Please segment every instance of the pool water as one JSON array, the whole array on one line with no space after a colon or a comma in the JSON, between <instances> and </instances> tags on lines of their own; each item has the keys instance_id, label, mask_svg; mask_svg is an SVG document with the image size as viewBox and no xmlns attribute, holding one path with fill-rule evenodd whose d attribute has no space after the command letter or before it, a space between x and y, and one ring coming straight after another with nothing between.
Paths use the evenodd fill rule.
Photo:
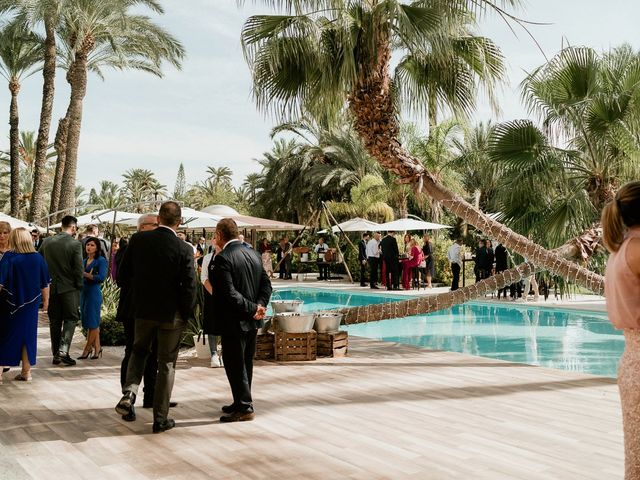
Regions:
<instances>
[{"instance_id":1,"label":"pool water","mask_svg":"<svg viewBox=\"0 0 640 480\"><path fill-rule=\"evenodd\" d=\"M611 326L605 313L597 312L527 306L520 304L490 304L479 302L471 302L434 313L348 326L344 327L350 334L433 349L450 351L521 363L612 377L616 377L617 366L624 347L624 336ZM284 299L301 299L305 301L304 310L309 311L403 300L403 298L372 294L355 294L307 289L279 291L275 296Z\"/></svg>"}]
</instances>

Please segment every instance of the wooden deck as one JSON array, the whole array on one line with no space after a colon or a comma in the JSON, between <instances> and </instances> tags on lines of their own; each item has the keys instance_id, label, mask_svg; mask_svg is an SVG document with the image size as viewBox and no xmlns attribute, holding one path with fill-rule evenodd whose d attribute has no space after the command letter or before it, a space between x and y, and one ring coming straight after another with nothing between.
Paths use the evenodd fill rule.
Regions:
<instances>
[{"instance_id":1,"label":"wooden deck","mask_svg":"<svg viewBox=\"0 0 640 480\"><path fill-rule=\"evenodd\" d=\"M208 368L207 362L183 357L179 363L173 397L180 405L171 411L178 427L164 434L151 434L151 411L139 409L136 423L123 422L113 409L119 398L119 365L122 349L105 349L104 359L79 361L77 367L55 367L50 364L47 327L40 329L40 356L30 384L10 381L16 372L9 372L0 388L0 479L239 479L404 479L617 479L623 476L622 430L617 387L612 379L577 374L362 339L351 339L350 357L285 364L257 362L254 380L256 421L238 424L219 424L220 406L231 400L224 370ZM81 344L75 343L72 353L79 354Z\"/></svg>"}]
</instances>

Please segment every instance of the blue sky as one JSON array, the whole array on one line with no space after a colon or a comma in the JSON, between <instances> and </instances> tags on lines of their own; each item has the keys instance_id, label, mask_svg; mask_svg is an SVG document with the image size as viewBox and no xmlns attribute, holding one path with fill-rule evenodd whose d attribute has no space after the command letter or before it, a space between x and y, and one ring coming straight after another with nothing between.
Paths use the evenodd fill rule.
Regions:
<instances>
[{"instance_id":1,"label":"blue sky","mask_svg":"<svg viewBox=\"0 0 640 480\"><path fill-rule=\"evenodd\" d=\"M274 122L257 111L252 101L249 72L242 55L239 39L243 22L250 14L270 12L267 8L249 2L242 8L237 7L235 0L164 0L166 14L156 20L183 42L189 54L181 72L167 66L165 78L161 79L143 73L108 71L104 82L90 74L84 108L77 181L88 188L95 186L102 178L120 182L122 173L131 167L149 168L172 192L179 163L184 163L188 183L204 180L206 166L227 166L234 171L234 184L240 184L247 173L260 170L253 160L270 148L269 132ZM530 26L531 30L549 58L565 44L586 45L602 50L627 42L640 50L640 34L636 22L640 15L640 2L632 0L532 0L518 13L522 18L552 24L548 26ZM544 56L523 30L517 29L517 38L500 19L488 15L480 21L479 30L502 46L509 66L510 84L503 87L499 97L503 115L496 117L485 102L480 102L476 120L505 120L527 116L519 101L518 85L525 73L544 62ZM41 91L41 75L37 74L25 81L20 96L21 129L37 130ZM63 74L58 73L52 140L58 119L64 115L68 99L68 90ZM9 95L6 87L0 89L0 102L8 116ZM8 125L6 120L2 125L0 146L7 149Z\"/></svg>"}]
</instances>

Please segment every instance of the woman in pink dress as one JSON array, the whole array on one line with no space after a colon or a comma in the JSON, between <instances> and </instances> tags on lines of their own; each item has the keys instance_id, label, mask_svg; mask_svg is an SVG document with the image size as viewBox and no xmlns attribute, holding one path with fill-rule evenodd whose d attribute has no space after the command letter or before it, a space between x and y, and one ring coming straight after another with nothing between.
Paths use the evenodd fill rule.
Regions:
<instances>
[{"instance_id":1,"label":"woman in pink dress","mask_svg":"<svg viewBox=\"0 0 640 480\"><path fill-rule=\"evenodd\" d=\"M422 251L417 245L416 239L410 238L407 248L409 257L402 262L403 269L402 276L402 282L404 290L409 290L411 287L411 282L414 269L419 265L422 260Z\"/></svg>"},{"instance_id":2,"label":"woman in pink dress","mask_svg":"<svg viewBox=\"0 0 640 480\"><path fill-rule=\"evenodd\" d=\"M605 206L602 216L603 234L603 241L610 254L606 270L605 293L609 319L617 329L623 329L625 340L625 349L620 362L618 372L618 383L622 408L625 452L625 480L640 479L640 180L624 185L617 194L614 200Z\"/></svg>"}]
</instances>

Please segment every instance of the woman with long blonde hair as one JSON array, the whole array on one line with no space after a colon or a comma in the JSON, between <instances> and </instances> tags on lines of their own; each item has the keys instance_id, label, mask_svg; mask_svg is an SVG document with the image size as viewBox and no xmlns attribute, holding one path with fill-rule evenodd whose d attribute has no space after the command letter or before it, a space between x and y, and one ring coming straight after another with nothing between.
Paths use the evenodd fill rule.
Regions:
<instances>
[{"instance_id":1,"label":"woman with long blonde hair","mask_svg":"<svg viewBox=\"0 0 640 480\"><path fill-rule=\"evenodd\" d=\"M11 226L8 222L4 221L0 221L0 259L9 249L9 237L11 230Z\"/></svg>"},{"instance_id":2,"label":"woman with long blonde hair","mask_svg":"<svg viewBox=\"0 0 640 480\"><path fill-rule=\"evenodd\" d=\"M42 256L35 252L30 232L24 228L18 228L11 231L8 241L9 248L0 261L0 365L15 366L22 364L22 371L13 379L19 381L31 381L31 366L36 363L37 343L38 308L41 302L45 311L48 307L50 279L47 266Z\"/></svg>"},{"instance_id":3,"label":"woman with long blonde hair","mask_svg":"<svg viewBox=\"0 0 640 480\"><path fill-rule=\"evenodd\" d=\"M617 329L623 329L625 340L625 349L620 362L618 372L618 383L622 407L625 453L625 480L640 479L640 181L634 181L623 186L612 201L604 207L602 217L603 241L610 254L606 269L605 292L607 308L609 319Z\"/></svg>"}]
</instances>

